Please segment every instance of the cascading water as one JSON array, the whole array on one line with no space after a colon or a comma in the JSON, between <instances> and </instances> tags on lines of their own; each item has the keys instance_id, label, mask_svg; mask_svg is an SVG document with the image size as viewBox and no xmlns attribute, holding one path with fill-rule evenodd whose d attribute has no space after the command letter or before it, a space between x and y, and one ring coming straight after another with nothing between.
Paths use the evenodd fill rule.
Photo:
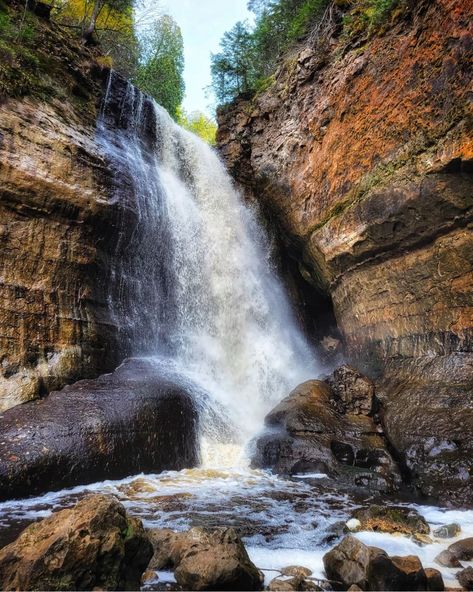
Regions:
<instances>
[{"instance_id":1,"label":"cascading water","mask_svg":"<svg viewBox=\"0 0 473 592\"><path fill-rule=\"evenodd\" d=\"M117 316L125 317L125 331L131 336L134 353L156 356L164 371L180 375L206 393L211 411L204 420L203 463L236 464L245 444L261 428L265 414L297 384L319 374L314 356L293 317L285 292L272 267L268 245L251 209L244 204L215 152L198 138L175 124L165 111L131 85L112 73L104 102L98 137L104 153L120 174L116 192L128 210L134 210L134 227L124 248L124 261L111 278L111 300Z\"/></svg>"}]
</instances>

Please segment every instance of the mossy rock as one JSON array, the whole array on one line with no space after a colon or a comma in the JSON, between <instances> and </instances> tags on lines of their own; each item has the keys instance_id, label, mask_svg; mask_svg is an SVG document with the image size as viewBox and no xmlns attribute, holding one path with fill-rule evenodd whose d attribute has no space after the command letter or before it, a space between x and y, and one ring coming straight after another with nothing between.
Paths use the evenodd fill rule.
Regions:
<instances>
[{"instance_id":1,"label":"mossy rock","mask_svg":"<svg viewBox=\"0 0 473 592\"><path fill-rule=\"evenodd\" d=\"M383 506L373 505L367 508L363 508L355 511L353 517L359 520L361 524L358 530L363 531L369 531L395 533L410 535L421 534L430 534L430 528L425 519L415 510L410 508L395 506Z\"/></svg>"}]
</instances>

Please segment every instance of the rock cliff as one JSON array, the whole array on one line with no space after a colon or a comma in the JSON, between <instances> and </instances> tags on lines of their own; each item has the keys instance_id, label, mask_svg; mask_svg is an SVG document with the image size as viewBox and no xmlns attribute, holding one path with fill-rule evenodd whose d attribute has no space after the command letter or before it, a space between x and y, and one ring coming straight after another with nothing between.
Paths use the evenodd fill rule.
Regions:
<instances>
[{"instance_id":1,"label":"rock cliff","mask_svg":"<svg viewBox=\"0 0 473 592\"><path fill-rule=\"evenodd\" d=\"M472 42L469 4L454 0L407 2L382 33L348 39L338 24L316 45L306 44L284 60L271 86L251 99L241 98L219 112L218 145L229 169L251 198L257 199L278 230L286 254L300 271L298 281L313 321L323 323L322 317L331 307L349 359L377 380L385 427L406 474L424 494L441 495L447 499L473 496L471 449L473 373L473 149L470 105Z\"/></svg>"},{"instance_id":2,"label":"rock cliff","mask_svg":"<svg viewBox=\"0 0 473 592\"><path fill-rule=\"evenodd\" d=\"M69 383L114 369L131 351L129 339L122 330L129 312L124 304L117 311L114 288L120 284L124 301L121 263L130 237L136 228L136 212L130 204L133 196L125 191L118 197L116 170L97 139L97 122L109 73L98 65L96 53L84 47L47 18L49 14L34 9L46 6L30 1L27 19L33 38L7 48L0 43L0 245L0 411L44 395ZM12 22L22 18L22 7L11 0L6 13ZM123 91L117 76L118 89L109 88L109 94ZM123 116L121 126L128 124Z\"/></svg>"}]
</instances>

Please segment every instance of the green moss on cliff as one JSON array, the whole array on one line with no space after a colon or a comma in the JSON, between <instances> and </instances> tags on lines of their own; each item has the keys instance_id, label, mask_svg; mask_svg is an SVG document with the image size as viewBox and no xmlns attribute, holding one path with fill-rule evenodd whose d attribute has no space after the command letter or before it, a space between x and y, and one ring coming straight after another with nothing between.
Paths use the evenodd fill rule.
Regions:
<instances>
[{"instance_id":1,"label":"green moss on cliff","mask_svg":"<svg viewBox=\"0 0 473 592\"><path fill-rule=\"evenodd\" d=\"M91 69L95 63L94 55L57 26L45 18L38 17L34 12L25 9L23 3L12 2L8 4L0 0L0 100L28 96L41 100L50 101L57 100L66 102L79 109L94 112L99 87L90 74Z\"/></svg>"}]
</instances>

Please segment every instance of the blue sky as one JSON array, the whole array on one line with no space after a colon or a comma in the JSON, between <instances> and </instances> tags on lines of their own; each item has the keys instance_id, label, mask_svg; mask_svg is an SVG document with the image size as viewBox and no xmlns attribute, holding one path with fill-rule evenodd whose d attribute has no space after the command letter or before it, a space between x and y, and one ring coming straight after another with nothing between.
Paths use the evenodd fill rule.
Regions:
<instances>
[{"instance_id":1,"label":"blue sky","mask_svg":"<svg viewBox=\"0 0 473 592\"><path fill-rule=\"evenodd\" d=\"M186 96L184 102L184 107L188 112L200 110L212 115L212 110L213 97L207 96L204 88L210 84L210 53L219 51L219 42L224 32L231 28L239 20L251 19L252 15L247 10L247 0L162 0L160 4L162 11L171 15L182 29L185 49L185 70Z\"/></svg>"}]
</instances>

